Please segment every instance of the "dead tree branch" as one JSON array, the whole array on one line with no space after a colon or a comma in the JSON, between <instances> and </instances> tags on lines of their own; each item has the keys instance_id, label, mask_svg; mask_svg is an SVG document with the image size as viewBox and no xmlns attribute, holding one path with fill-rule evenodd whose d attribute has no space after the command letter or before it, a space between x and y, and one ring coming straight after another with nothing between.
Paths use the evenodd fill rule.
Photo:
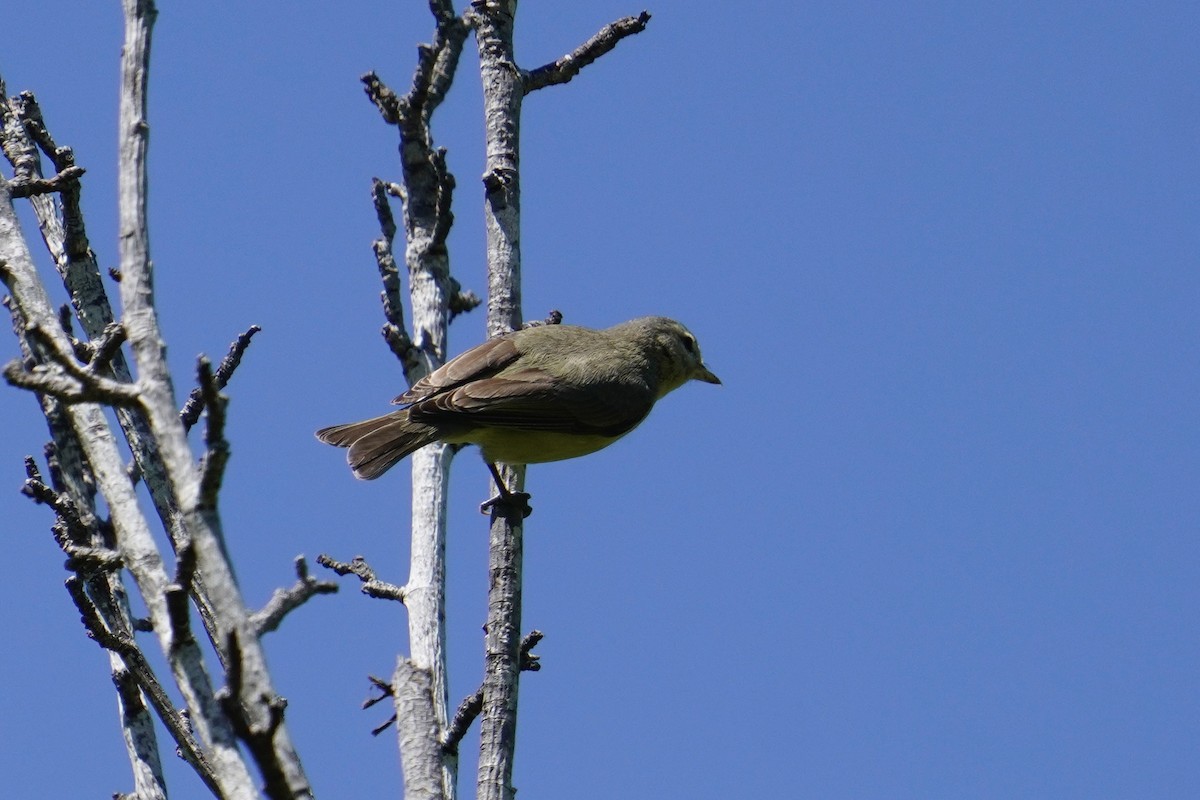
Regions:
<instances>
[{"instance_id":1,"label":"dead tree branch","mask_svg":"<svg viewBox=\"0 0 1200 800\"><path fill-rule=\"evenodd\" d=\"M461 702L442 740L442 747L449 752L457 752L459 744L474 720L478 717L483 705L483 686ZM541 667L538 656L529 652L545 636L541 631L533 630L522 639L520 647L521 671L539 671Z\"/></svg>"},{"instance_id":2,"label":"dead tree branch","mask_svg":"<svg viewBox=\"0 0 1200 800\"><path fill-rule=\"evenodd\" d=\"M373 71L362 78L367 94L387 122L398 127L401 174L398 182L373 181L372 196L382 235L372 243L383 286L384 325L381 334L399 361L410 386L446 360L449 321L455 313L473 308L478 302L451 277L447 241L454 218L450 208L456 182L446 163L446 150L435 147L429 121L451 87L469 28L448 0L429 0L436 27L432 43L418 47L418 62L408 90L402 96L389 89ZM413 674L427 677L428 685L414 680L402 685L409 696L396 698L397 707L411 701L426 707L438 730L447 723L448 703L445 646L445 586L446 504L449 469L455 450L443 445L431 445L411 456L413 496L409 579L404 587L387 586L382 596L403 600L408 610L410 661ZM456 795L457 758L434 747L416 747L402 735L399 744L406 772L428 776L424 784L433 797L450 800ZM411 314L411 331L405 326L398 268L393 246L398 227L389 203L389 196L400 199Z\"/></svg>"},{"instance_id":3,"label":"dead tree branch","mask_svg":"<svg viewBox=\"0 0 1200 800\"><path fill-rule=\"evenodd\" d=\"M621 40L643 31L652 17L646 10L637 15L626 17L611 23L570 53L553 62L523 73L523 88L525 95L548 86L567 83L593 62L614 49Z\"/></svg>"},{"instance_id":4,"label":"dead tree branch","mask_svg":"<svg viewBox=\"0 0 1200 800\"><path fill-rule=\"evenodd\" d=\"M252 339L262 329L257 325L251 325L246 331L238 335L213 374L213 384L217 391L224 389L231 379ZM198 421L206 406L205 388L197 385L191 392L179 414L186 430L190 430Z\"/></svg>"},{"instance_id":5,"label":"dead tree branch","mask_svg":"<svg viewBox=\"0 0 1200 800\"><path fill-rule=\"evenodd\" d=\"M332 570L340 575L352 574L359 578L362 585L361 589L362 593L374 598L392 600L405 603L407 591L405 587L378 580L375 572L362 556L355 556L350 563L335 560L324 554L320 554L316 559L318 564Z\"/></svg>"},{"instance_id":6,"label":"dead tree branch","mask_svg":"<svg viewBox=\"0 0 1200 800\"><path fill-rule=\"evenodd\" d=\"M296 583L286 589L277 589L264 607L251 615L251 622L258 636L277 629L287 614L299 607L316 595L337 593L338 585L331 581L320 581L309 574L306 560L302 555L295 558Z\"/></svg>"},{"instance_id":7,"label":"dead tree branch","mask_svg":"<svg viewBox=\"0 0 1200 800\"><path fill-rule=\"evenodd\" d=\"M313 793L286 728L278 717L279 696L273 687L260 642L249 621L249 614L224 550L220 518L211 497L203 495L214 483L212 474L206 486L194 464L178 408L153 301L153 284L148 235L146 154L148 144L147 95L150 30L156 13L152 0L123 0L126 16L126 34L123 48L118 170L120 290L125 313L123 321L136 362L148 424L160 448L167 477L174 490L186 540L195 549L198 572L203 577L216 624L214 634L227 673L237 672L235 696L232 701L245 715L245 727L253 734L270 730L269 748L250 746L250 752L265 776L276 770L291 797L306 797ZM228 707L214 710L225 726L229 723ZM228 754L230 763L241 760L235 742ZM244 763L236 771L245 774Z\"/></svg>"},{"instance_id":8,"label":"dead tree branch","mask_svg":"<svg viewBox=\"0 0 1200 800\"><path fill-rule=\"evenodd\" d=\"M516 0L472 0L471 12L478 48L483 91L487 159L484 174L488 275L488 332L490 337L521 328L519 132L524 85L512 51ZM511 782L515 747L517 695L520 666L521 587L523 554L523 522L520 514L505 514L493 506L490 525L488 614L485 629L485 664L480 713L480 754L477 773L478 800L512 800L515 792ZM501 465L501 476L511 493L524 491L524 465Z\"/></svg>"},{"instance_id":9,"label":"dead tree branch","mask_svg":"<svg viewBox=\"0 0 1200 800\"><path fill-rule=\"evenodd\" d=\"M98 644L121 658L129 675L150 701L160 719L176 743L181 756L192 765L203 782L215 796L221 796L221 787L213 768L184 718L174 707L170 697L156 677L129 631L112 631L105 623L96 607L86 595L81 581L76 577L67 580L68 591L80 612L82 620L89 634Z\"/></svg>"},{"instance_id":10,"label":"dead tree branch","mask_svg":"<svg viewBox=\"0 0 1200 800\"><path fill-rule=\"evenodd\" d=\"M12 198L27 198L35 196L63 192L67 185L78 181L86 171L81 167L77 166L70 166L50 178L29 178L17 179L11 182Z\"/></svg>"}]
</instances>

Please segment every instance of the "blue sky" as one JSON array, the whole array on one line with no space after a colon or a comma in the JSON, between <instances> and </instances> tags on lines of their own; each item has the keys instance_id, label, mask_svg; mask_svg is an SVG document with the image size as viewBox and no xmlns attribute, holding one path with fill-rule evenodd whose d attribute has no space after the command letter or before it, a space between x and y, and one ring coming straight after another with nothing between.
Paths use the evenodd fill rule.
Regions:
<instances>
[{"instance_id":1,"label":"blue sky","mask_svg":"<svg viewBox=\"0 0 1200 800\"><path fill-rule=\"evenodd\" d=\"M1197 618L1200 598L1198 371L1200 72L1196 4L730 3L664 1L647 29L567 85L531 95L523 115L524 307L528 319L559 308L569 323L603 326L652 312L678 317L695 332L723 386L691 385L673 395L630 437L589 458L530 468L535 513L526 528L525 627L543 629L542 672L523 676L515 782L523 797L1191 798L1200 794ZM386 578L402 583L407 565L408 477L403 468L372 484L352 480L340 455L311 438L316 427L380 413L403 386L398 366L381 341L369 178L396 176L395 135L363 97L356 77L371 68L402 89L432 28L424 3L214 4L161 4L151 73L151 225L160 313L182 394L198 352L219 355L252 322L263 327L229 389L232 455L222 500L225 526L247 599L257 606L290 577L293 555L367 556ZM66 593L48 512L18 495L25 453L39 453L46 434L32 398L0 386L0 515L11 562L0 592L7 655L0 661L1 771L13 796L97 796L130 788L103 652L85 638ZM359 710L369 672L386 676L405 645L404 609L365 599L346 581L340 594L312 602L266 640L293 734L321 797L374 796L399 791L395 739L367 735L385 712ZM114 265L115 122L120 34L119 4L45 0L13 10L0 64L10 92L35 90L57 139L77 149L93 248ZM486 580L485 468L471 451L456 459L449 521L451 696L469 695L480 679ZM456 278L483 293L481 104L472 49L434 127L459 183L451 255ZM552 60L636 5L524 0L518 18L518 59L528 68ZM482 314L452 326L454 353L482 341ZM173 797L203 797L202 785L172 763ZM0 337L0 359L16 355L11 337Z\"/></svg>"}]
</instances>

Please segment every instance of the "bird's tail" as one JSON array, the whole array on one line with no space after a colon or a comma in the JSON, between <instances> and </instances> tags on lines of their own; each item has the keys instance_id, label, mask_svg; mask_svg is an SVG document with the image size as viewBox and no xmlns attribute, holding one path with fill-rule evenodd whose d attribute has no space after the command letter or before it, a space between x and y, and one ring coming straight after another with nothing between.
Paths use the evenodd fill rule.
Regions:
<instances>
[{"instance_id":1,"label":"bird's tail","mask_svg":"<svg viewBox=\"0 0 1200 800\"><path fill-rule=\"evenodd\" d=\"M362 479L371 480L377 478L405 457L420 448L437 440L436 428L411 421L407 408L378 417L359 422L328 427L315 432L320 441L336 446L348 448L347 460L355 476Z\"/></svg>"}]
</instances>

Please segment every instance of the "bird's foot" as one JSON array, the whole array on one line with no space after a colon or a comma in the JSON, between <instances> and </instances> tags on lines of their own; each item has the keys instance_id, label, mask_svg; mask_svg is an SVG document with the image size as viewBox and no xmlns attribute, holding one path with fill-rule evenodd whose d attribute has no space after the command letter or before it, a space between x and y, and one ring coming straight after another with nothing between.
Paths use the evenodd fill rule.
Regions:
<instances>
[{"instance_id":1,"label":"bird's foot","mask_svg":"<svg viewBox=\"0 0 1200 800\"><path fill-rule=\"evenodd\" d=\"M486 501L480 505L480 513L487 515L494 509L504 517L512 519L523 519L529 517L532 512L532 508L529 503L531 496L528 492L514 492L502 491L501 493Z\"/></svg>"}]
</instances>

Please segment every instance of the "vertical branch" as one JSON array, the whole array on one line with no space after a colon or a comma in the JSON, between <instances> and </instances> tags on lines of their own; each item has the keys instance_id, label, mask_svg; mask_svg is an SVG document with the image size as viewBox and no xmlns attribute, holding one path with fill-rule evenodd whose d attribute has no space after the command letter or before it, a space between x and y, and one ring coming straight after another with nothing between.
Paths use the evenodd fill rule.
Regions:
<instances>
[{"instance_id":1,"label":"vertical branch","mask_svg":"<svg viewBox=\"0 0 1200 800\"><path fill-rule=\"evenodd\" d=\"M440 732L446 725L436 720L431 672L418 666L412 659L401 656L398 660L392 683L396 713L396 726L402 756L404 789L403 796L406 800L446 800L450 795L445 794L442 761L443 751Z\"/></svg>"},{"instance_id":2,"label":"vertical branch","mask_svg":"<svg viewBox=\"0 0 1200 800\"><path fill-rule=\"evenodd\" d=\"M142 382L150 385L148 390L158 398L173 390L165 363L165 346L160 337L155 314L149 247L146 194L146 154L148 145L147 94L151 30L157 15L153 0L122 0L125 16L125 39L122 54L119 117L119 162L118 185L119 223L119 252L122 300L125 307L124 325L138 365ZM180 453L172 453L177 466L181 460ZM168 397L168 403L174 408L174 397Z\"/></svg>"},{"instance_id":3,"label":"vertical branch","mask_svg":"<svg viewBox=\"0 0 1200 800\"><path fill-rule=\"evenodd\" d=\"M487 163L483 174L489 279L488 332L493 336L521 327L521 285L519 140L522 103L525 94L544 86L565 83L623 39L644 29L650 15L646 13L612 23L567 56L530 74L519 68L513 49L513 31L517 0L472 0L470 13L477 39L484 96ZM523 523L519 516L493 511L490 530L488 615L485 640L485 675L482 689L481 742L477 795L480 800L513 800L512 779L520 667L523 540ZM504 465L500 473L511 492L524 489L524 465Z\"/></svg>"},{"instance_id":4,"label":"vertical branch","mask_svg":"<svg viewBox=\"0 0 1200 800\"><path fill-rule=\"evenodd\" d=\"M245 718L237 720L239 736L251 742L270 741L270 748L250 748L268 782L266 792L273 797L309 797L312 791L280 715L281 700L271 684L264 653L223 548L219 516L213 500L200 497L201 483L178 412L154 305L153 276L148 237L146 153L148 144L147 93L151 28L157 13L152 0L122 0L125 13L125 42L122 54L118 184L121 284L125 327L138 369L141 403L161 451L166 472L182 517L187 546L195 548L197 566L207 585L216 619L217 643L237 696L227 707L240 708Z\"/></svg>"},{"instance_id":5,"label":"vertical branch","mask_svg":"<svg viewBox=\"0 0 1200 800\"><path fill-rule=\"evenodd\" d=\"M519 124L524 91L520 71L515 62L512 41L516 0L473 0L472 7L475 21L485 105L486 160L483 182L485 190L485 218L489 283L488 308L488 335L495 336L519 328L522 323L520 276L520 194L519 171Z\"/></svg>"},{"instance_id":6,"label":"vertical branch","mask_svg":"<svg viewBox=\"0 0 1200 800\"><path fill-rule=\"evenodd\" d=\"M474 0L471 5L480 59L484 95L487 160L484 175L489 292L488 301L488 333L493 336L521 327L520 250L519 122L524 89L513 51L513 27L517 0ZM523 524L517 515L505 515L493 509L489 541L489 589L485 644L485 673L482 690L481 741L477 796L480 800L509 800L513 797L512 776L516 731L516 712L520 666L521 584L523 549ZM505 465L501 473L512 491L523 490L524 466Z\"/></svg>"},{"instance_id":7,"label":"vertical branch","mask_svg":"<svg viewBox=\"0 0 1200 800\"><path fill-rule=\"evenodd\" d=\"M455 182L446 165L445 150L434 147L429 120L451 85L469 28L448 0L431 0L430 8L437 22L433 44L419 46L418 64L408 93L397 97L373 72L363 77L366 91L387 122L397 125L400 134L401 182L391 190L401 199L412 319L412 335L404 331L392 242L396 230L382 182L376 181L374 195L383 236L374 245L384 283L385 339L400 360L409 386L445 362L451 301L454 290L446 242L452 223L451 203ZM439 745L448 723L448 691L445 618L445 564L448 478L454 450L440 443L423 448L411 456L412 496L410 573L404 592L409 622L410 658L401 658L391 684L398 712L398 739L404 769L406 796L452 799L456 796L458 754Z\"/></svg>"}]
</instances>

